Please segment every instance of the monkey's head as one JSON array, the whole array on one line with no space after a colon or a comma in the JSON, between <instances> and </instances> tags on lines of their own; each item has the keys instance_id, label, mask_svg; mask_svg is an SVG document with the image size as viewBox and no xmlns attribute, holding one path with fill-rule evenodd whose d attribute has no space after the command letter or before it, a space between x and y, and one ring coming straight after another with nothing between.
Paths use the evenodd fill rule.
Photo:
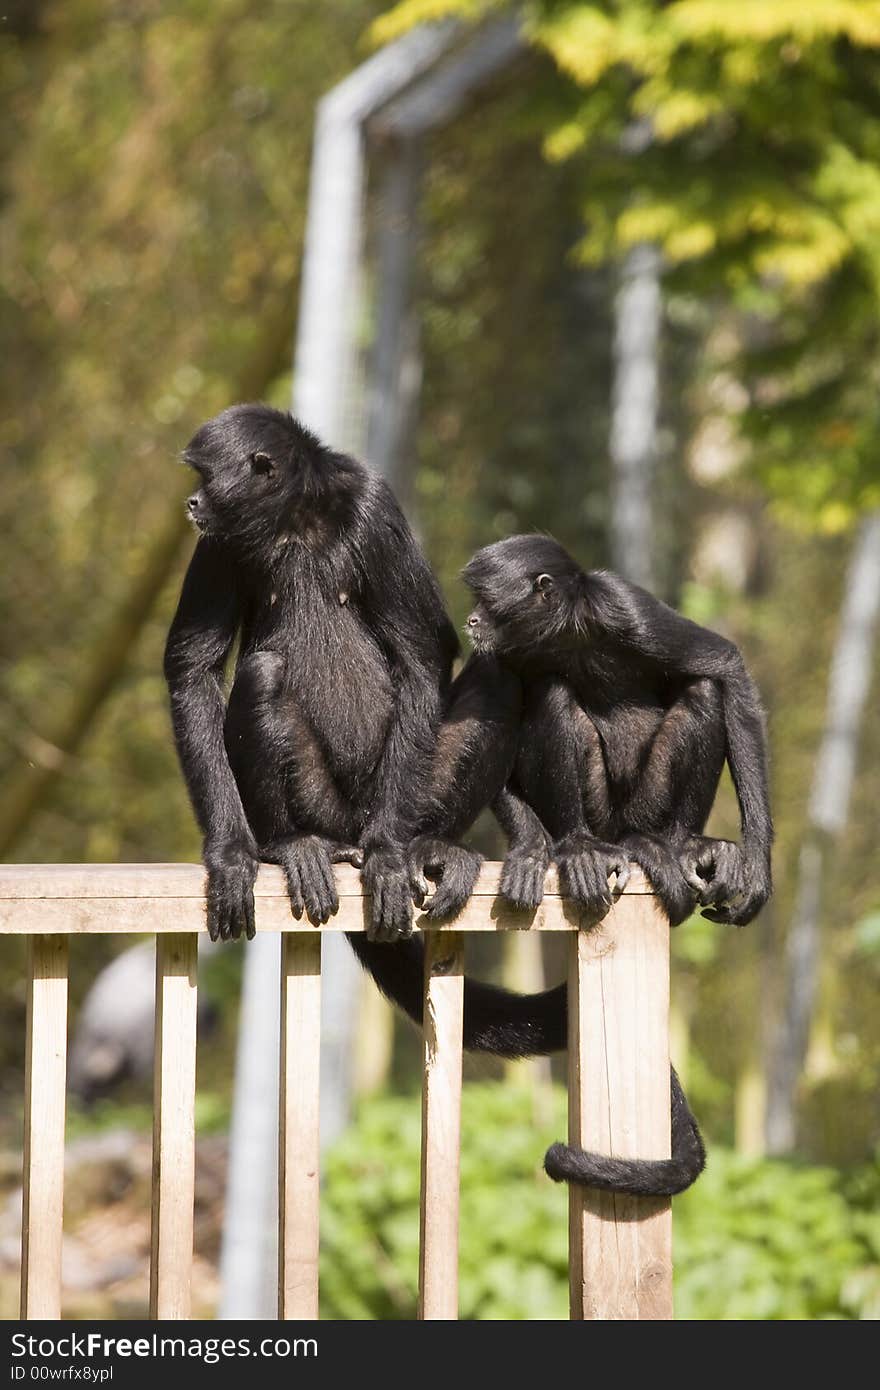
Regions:
<instances>
[{"instance_id":1,"label":"monkey's head","mask_svg":"<svg viewBox=\"0 0 880 1390\"><path fill-rule=\"evenodd\" d=\"M582 569L554 539L539 535L514 536L478 550L462 573L477 602L467 621L468 635L477 651L494 653L516 660L538 655L569 654L586 636L586 577Z\"/></svg>"},{"instance_id":2,"label":"monkey's head","mask_svg":"<svg viewBox=\"0 0 880 1390\"><path fill-rule=\"evenodd\" d=\"M312 495L319 493L328 480L339 472L327 463L336 458L287 413L261 404L234 405L201 426L184 450L181 458L198 474L199 487L186 501L187 513L201 534L256 544L274 541L284 527L295 527L297 514Z\"/></svg>"}]
</instances>

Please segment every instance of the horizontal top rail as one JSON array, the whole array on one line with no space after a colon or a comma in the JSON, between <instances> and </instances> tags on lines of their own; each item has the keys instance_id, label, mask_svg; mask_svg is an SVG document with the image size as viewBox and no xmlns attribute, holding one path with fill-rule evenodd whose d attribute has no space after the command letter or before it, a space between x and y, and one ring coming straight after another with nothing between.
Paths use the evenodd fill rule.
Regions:
<instances>
[{"instance_id":1,"label":"horizontal top rail","mask_svg":"<svg viewBox=\"0 0 880 1390\"><path fill-rule=\"evenodd\" d=\"M187 864L18 864L0 865L0 934L197 932L206 930L204 901L205 871L201 865ZM556 870L548 870L544 901L535 913L516 911L498 896L502 864L493 861L483 865L471 900L455 920L438 923L417 912L416 928L463 931L535 930L574 931L583 924L578 906L560 896ZM306 917L297 920L291 913L283 871L276 866L261 865L255 886L257 931L315 931ZM366 912L359 871L346 864L334 866L340 909L321 930L364 931ZM625 894L650 895L652 890L640 870L633 866Z\"/></svg>"}]
</instances>

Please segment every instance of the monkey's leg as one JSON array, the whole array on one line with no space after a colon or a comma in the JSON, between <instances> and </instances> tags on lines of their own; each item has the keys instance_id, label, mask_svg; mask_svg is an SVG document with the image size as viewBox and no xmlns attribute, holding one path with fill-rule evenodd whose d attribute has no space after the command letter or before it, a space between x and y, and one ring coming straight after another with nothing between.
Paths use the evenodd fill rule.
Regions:
<instances>
[{"instance_id":1,"label":"monkey's leg","mask_svg":"<svg viewBox=\"0 0 880 1390\"><path fill-rule=\"evenodd\" d=\"M678 860L684 846L695 836L705 844L718 846L717 862L722 878L728 841L703 841L700 834L712 808L725 757L724 717L720 687L709 678L692 682L666 713L645 753L640 776L624 807L622 845L648 876L673 925L677 925L695 909L695 893Z\"/></svg>"},{"instance_id":2,"label":"monkey's leg","mask_svg":"<svg viewBox=\"0 0 880 1390\"><path fill-rule=\"evenodd\" d=\"M598 730L566 683L548 679L531 687L526 703L512 787L519 792L552 837L563 893L577 901L594 921L603 917L625 885L628 872L626 854L603 837L611 833L613 811L604 754Z\"/></svg>"},{"instance_id":3,"label":"monkey's leg","mask_svg":"<svg viewBox=\"0 0 880 1390\"><path fill-rule=\"evenodd\" d=\"M354 840L349 813L329 773L321 749L291 696L284 689L284 660L275 652L254 652L240 663L229 701L224 732L227 753L262 860L279 864L284 868L294 916L300 917L304 909L311 920L322 924L339 908L332 867L333 860L351 855L338 852L338 842Z\"/></svg>"},{"instance_id":4,"label":"monkey's leg","mask_svg":"<svg viewBox=\"0 0 880 1390\"><path fill-rule=\"evenodd\" d=\"M453 685L444 719L438 734L428 801L411 853L417 872L422 869L439 882L427 911L434 918L458 912L470 896L482 859L480 855L454 842L469 829L482 809L502 793L516 754L521 706L520 681L490 657L480 655L471 658Z\"/></svg>"}]
</instances>

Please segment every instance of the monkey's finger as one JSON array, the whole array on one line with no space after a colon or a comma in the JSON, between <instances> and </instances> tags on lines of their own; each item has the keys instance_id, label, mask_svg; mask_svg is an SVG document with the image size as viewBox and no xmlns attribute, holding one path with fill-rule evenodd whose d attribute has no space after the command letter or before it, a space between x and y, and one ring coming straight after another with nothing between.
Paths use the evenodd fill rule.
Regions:
<instances>
[{"instance_id":1,"label":"monkey's finger","mask_svg":"<svg viewBox=\"0 0 880 1390\"><path fill-rule=\"evenodd\" d=\"M527 869L523 876L523 881L520 891L521 901L527 909L536 910L541 903L543 898L545 877L546 870L542 864L534 864Z\"/></svg>"},{"instance_id":2,"label":"monkey's finger","mask_svg":"<svg viewBox=\"0 0 880 1390\"><path fill-rule=\"evenodd\" d=\"M291 865L285 865L285 872L292 915L295 919L300 920L305 908L298 870Z\"/></svg>"},{"instance_id":3,"label":"monkey's finger","mask_svg":"<svg viewBox=\"0 0 880 1390\"><path fill-rule=\"evenodd\" d=\"M364 858L363 852L360 848L340 845L335 845L331 853L331 859L333 863L348 863L358 869L362 869Z\"/></svg>"},{"instance_id":4,"label":"monkey's finger","mask_svg":"<svg viewBox=\"0 0 880 1390\"><path fill-rule=\"evenodd\" d=\"M383 888L381 875L377 875L372 881L371 886L371 936L373 940L381 942L384 938L384 923Z\"/></svg>"},{"instance_id":5,"label":"monkey's finger","mask_svg":"<svg viewBox=\"0 0 880 1390\"><path fill-rule=\"evenodd\" d=\"M232 938L231 923L231 914L228 897L225 893L221 901L219 920L219 925L220 939L223 941L228 941Z\"/></svg>"},{"instance_id":6,"label":"monkey's finger","mask_svg":"<svg viewBox=\"0 0 880 1390\"><path fill-rule=\"evenodd\" d=\"M734 926L744 926L750 922L764 904L760 897L748 896L741 902L728 906L729 920Z\"/></svg>"},{"instance_id":7,"label":"monkey's finger","mask_svg":"<svg viewBox=\"0 0 880 1390\"><path fill-rule=\"evenodd\" d=\"M565 861L561 868L566 896L570 896L581 902L585 901L589 895L589 891L580 856L574 856L570 859Z\"/></svg>"},{"instance_id":8,"label":"monkey's finger","mask_svg":"<svg viewBox=\"0 0 880 1390\"><path fill-rule=\"evenodd\" d=\"M206 896L206 920L209 937L211 941L217 941L219 937L219 899L215 888L209 881L208 890Z\"/></svg>"},{"instance_id":9,"label":"monkey's finger","mask_svg":"<svg viewBox=\"0 0 880 1390\"><path fill-rule=\"evenodd\" d=\"M723 908L716 908L712 909L706 909L702 911L701 915L705 918L717 924L731 924L731 917L729 911Z\"/></svg>"},{"instance_id":10,"label":"monkey's finger","mask_svg":"<svg viewBox=\"0 0 880 1390\"><path fill-rule=\"evenodd\" d=\"M420 910L424 905L431 890L428 880L418 867L413 867L410 879L410 890L413 901Z\"/></svg>"},{"instance_id":11,"label":"monkey's finger","mask_svg":"<svg viewBox=\"0 0 880 1390\"><path fill-rule=\"evenodd\" d=\"M681 866L685 880L696 893L700 901L702 901L702 896L707 887L707 882L698 872L695 866L691 863L686 863Z\"/></svg>"},{"instance_id":12,"label":"monkey's finger","mask_svg":"<svg viewBox=\"0 0 880 1390\"><path fill-rule=\"evenodd\" d=\"M244 899L244 909L246 936L247 940L253 940L256 934L255 917L255 903L253 889L252 887L247 889Z\"/></svg>"},{"instance_id":13,"label":"monkey's finger","mask_svg":"<svg viewBox=\"0 0 880 1390\"><path fill-rule=\"evenodd\" d=\"M455 885L444 881L437 889L427 910L427 915L433 919L438 919L456 914L461 910L467 900L468 894L462 895Z\"/></svg>"},{"instance_id":14,"label":"monkey's finger","mask_svg":"<svg viewBox=\"0 0 880 1390\"><path fill-rule=\"evenodd\" d=\"M611 885L612 900L616 901L622 894L630 878L630 866L628 861L623 861L613 866L612 871L613 879Z\"/></svg>"},{"instance_id":15,"label":"monkey's finger","mask_svg":"<svg viewBox=\"0 0 880 1390\"><path fill-rule=\"evenodd\" d=\"M339 901L335 878L329 857L321 856L321 868L325 890L325 900L327 908L327 919L338 911Z\"/></svg>"},{"instance_id":16,"label":"monkey's finger","mask_svg":"<svg viewBox=\"0 0 880 1390\"><path fill-rule=\"evenodd\" d=\"M404 939L410 936L413 930L412 907L407 886L402 882L396 886L394 896L395 900L394 904L393 923L394 939Z\"/></svg>"}]
</instances>

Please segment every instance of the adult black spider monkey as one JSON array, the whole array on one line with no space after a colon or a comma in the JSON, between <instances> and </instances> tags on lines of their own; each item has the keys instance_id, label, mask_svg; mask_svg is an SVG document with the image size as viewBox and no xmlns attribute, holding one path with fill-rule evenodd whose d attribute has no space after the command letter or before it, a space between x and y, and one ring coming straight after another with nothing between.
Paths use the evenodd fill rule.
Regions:
<instances>
[{"instance_id":1,"label":"adult black spider monkey","mask_svg":"<svg viewBox=\"0 0 880 1390\"><path fill-rule=\"evenodd\" d=\"M166 645L165 663L177 749L204 839L209 934L224 939L254 932L253 884L260 858L282 865L294 911L323 924L338 906L331 863L343 857L363 864L363 881L372 898L371 936L389 941L412 930L411 876L406 854L428 786L432 757L458 643L433 576L387 484L353 460L324 447L288 415L260 404L233 406L201 427L182 455L201 480L186 506L200 533ZM241 641L228 707L220 682L237 634Z\"/></svg>"}]
</instances>

